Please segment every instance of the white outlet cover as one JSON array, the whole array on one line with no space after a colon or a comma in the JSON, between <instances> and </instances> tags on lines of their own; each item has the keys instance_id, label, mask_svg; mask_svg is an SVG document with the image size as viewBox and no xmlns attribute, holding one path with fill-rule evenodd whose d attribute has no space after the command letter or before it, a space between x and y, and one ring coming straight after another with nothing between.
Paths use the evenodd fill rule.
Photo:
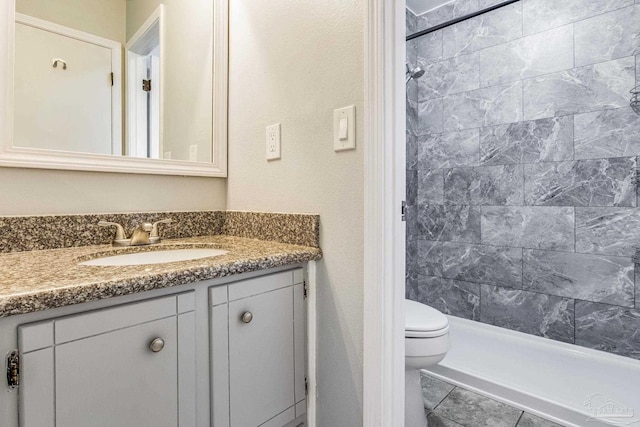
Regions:
<instances>
[{"instance_id":1,"label":"white outlet cover","mask_svg":"<svg viewBox=\"0 0 640 427\"><path fill-rule=\"evenodd\" d=\"M280 123L272 125L266 127L266 160L275 160L281 158L281 127Z\"/></svg>"}]
</instances>

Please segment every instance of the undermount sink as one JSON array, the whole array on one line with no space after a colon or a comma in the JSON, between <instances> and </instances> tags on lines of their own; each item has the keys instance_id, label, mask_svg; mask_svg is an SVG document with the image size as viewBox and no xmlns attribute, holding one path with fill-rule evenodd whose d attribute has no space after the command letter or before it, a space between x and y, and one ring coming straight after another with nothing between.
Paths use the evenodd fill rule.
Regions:
<instances>
[{"instance_id":1,"label":"undermount sink","mask_svg":"<svg viewBox=\"0 0 640 427\"><path fill-rule=\"evenodd\" d=\"M129 266L155 264L161 264L173 262L194 260L228 254L228 251L218 249L198 248L192 248L190 249L184 249L162 250L132 253L108 256L103 257L79 263L79 265L94 266Z\"/></svg>"}]
</instances>

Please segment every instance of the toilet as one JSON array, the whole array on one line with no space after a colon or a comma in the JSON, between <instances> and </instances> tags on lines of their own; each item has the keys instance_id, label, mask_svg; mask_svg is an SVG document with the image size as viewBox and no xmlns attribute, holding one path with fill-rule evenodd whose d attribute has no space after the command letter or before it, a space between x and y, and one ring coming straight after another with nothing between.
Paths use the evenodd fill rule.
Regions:
<instances>
[{"instance_id":1,"label":"toilet","mask_svg":"<svg viewBox=\"0 0 640 427\"><path fill-rule=\"evenodd\" d=\"M420 376L420 370L437 364L444 358L450 348L450 344L448 320L446 316L432 307L410 300L405 300L405 427L425 427L427 422L422 395Z\"/></svg>"}]
</instances>

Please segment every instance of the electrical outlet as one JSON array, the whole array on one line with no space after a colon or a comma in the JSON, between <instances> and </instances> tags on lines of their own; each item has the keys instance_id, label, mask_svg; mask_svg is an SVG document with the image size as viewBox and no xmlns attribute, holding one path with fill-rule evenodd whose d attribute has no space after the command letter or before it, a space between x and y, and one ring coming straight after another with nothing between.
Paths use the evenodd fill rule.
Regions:
<instances>
[{"instance_id":1,"label":"electrical outlet","mask_svg":"<svg viewBox=\"0 0 640 427\"><path fill-rule=\"evenodd\" d=\"M266 159L270 160L281 159L281 126L279 123L266 127Z\"/></svg>"}]
</instances>

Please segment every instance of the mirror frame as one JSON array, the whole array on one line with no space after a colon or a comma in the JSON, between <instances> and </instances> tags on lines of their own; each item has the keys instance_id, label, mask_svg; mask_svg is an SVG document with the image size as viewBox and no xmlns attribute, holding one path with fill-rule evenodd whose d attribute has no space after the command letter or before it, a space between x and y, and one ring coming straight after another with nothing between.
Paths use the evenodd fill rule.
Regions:
<instances>
[{"instance_id":1,"label":"mirror frame","mask_svg":"<svg viewBox=\"0 0 640 427\"><path fill-rule=\"evenodd\" d=\"M13 147L14 63L15 31L15 1L1 0L0 5L0 96L4 101L0 105L0 167L9 167L126 173L192 176L227 177L228 87L228 68L229 0L218 0L214 2L213 32L213 70L212 83L213 91L212 144L212 163L203 163L174 160L152 159L97 154L69 152L44 149Z\"/></svg>"}]
</instances>

